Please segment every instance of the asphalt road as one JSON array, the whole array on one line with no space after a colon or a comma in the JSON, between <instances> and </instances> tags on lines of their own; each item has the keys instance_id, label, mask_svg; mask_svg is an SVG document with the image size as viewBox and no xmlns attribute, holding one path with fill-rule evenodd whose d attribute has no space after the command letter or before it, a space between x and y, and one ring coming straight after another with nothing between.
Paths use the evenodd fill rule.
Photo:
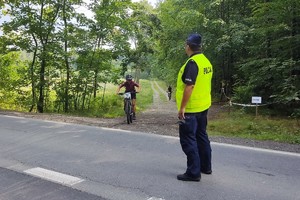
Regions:
<instances>
[{"instance_id":1,"label":"asphalt road","mask_svg":"<svg viewBox=\"0 0 300 200\"><path fill-rule=\"evenodd\" d=\"M64 186L38 178L34 177L28 175L4 168L0 168L0 200L17 200L26 199L31 200L35 199L52 200L98 200L102 199L95 195L94 195Z\"/></svg>"},{"instance_id":2,"label":"asphalt road","mask_svg":"<svg viewBox=\"0 0 300 200\"><path fill-rule=\"evenodd\" d=\"M202 175L201 182L181 182L176 179L176 175L185 171L186 159L181 149L177 138L157 135L88 126L69 124L0 115L0 200L66 199L89 199L136 200L269 200L300 200L300 154L275 151L215 143L212 144L213 152L213 175Z\"/></svg>"}]
</instances>

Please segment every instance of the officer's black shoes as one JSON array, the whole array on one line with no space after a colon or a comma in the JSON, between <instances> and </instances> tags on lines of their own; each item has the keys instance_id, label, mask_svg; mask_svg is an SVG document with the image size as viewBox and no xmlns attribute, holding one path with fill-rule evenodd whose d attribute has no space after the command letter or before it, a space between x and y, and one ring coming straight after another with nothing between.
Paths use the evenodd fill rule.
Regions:
<instances>
[{"instance_id":1,"label":"officer's black shoes","mask_svg":"<svg viewBox=\"0 0 300 200\"><path fill-rule=\"evenodd\" d=\"M177 179L183 181L192 181L199 182L201 178L201 176L197 177L192 177L188 175L185 173L183 174L177 175Z\"/></svg>"},{"instance_id":2,"label":"officer's black shoes","mask_svg":"<svg viewBox=\"0 0 300 200\"><path fill-rule=\"evenodd\" d=\"M201 173L209 175L212 174L212 170L206 170L208 171L201 170Z\"/></svg>"}]
</instances>

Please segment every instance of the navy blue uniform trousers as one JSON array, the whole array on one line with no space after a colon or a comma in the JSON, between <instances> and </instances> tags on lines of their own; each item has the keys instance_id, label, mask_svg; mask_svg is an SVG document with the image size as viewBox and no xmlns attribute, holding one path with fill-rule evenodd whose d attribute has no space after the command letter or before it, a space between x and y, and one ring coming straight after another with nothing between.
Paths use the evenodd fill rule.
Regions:
<instances>
[{"instance_id":1,"label":"navy blue uniform trousers","mask_svg":"<svg viewBox=\"0 0 300 200\"><path fill-rule=\"evenodd\" d=\"M207 123L207 116L208 110L198 113L185 113L185 119L179 123L179 129L180 143L183 151L187 157L187 168L186 173L190 176L194 177L198 177L201 175L201 171L211 171L211 148L209 139L206 131Z\"/></svg>"}]
</instances>

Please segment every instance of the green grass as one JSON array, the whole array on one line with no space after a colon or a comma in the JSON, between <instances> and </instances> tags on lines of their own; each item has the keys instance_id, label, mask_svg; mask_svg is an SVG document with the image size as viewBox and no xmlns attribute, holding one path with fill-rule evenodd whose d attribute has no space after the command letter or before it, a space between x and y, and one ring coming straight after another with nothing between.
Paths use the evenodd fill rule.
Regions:
<instances>
[{"instance_id":1,"label":"green grass","mask_svg":"<svg viewBox=\"0 0 300 200\"><path fill-rule=\"evenodd\" d=\"M251 114L248 114L237 111L234 111L229 114L223 113L218 119L209 121L208 126L208 130L210 135L218 136L233 137L244 138L258 140L267 140L287 143L296 144L300 144L300 126L298 121L294 119L277 118L273 118L266 116L260 116L256 117Z\"/></svg>"},{"instance_id":2,"label":"green grass","mask_svg":"<svg viewBox=\"0 0 300 200\"><path fill-rule=\"evenodd\" d=\"M115 85L113 88L112 86L108 89L111 91L107 91L108 95L106 95L105 105L101 106L102 110L97 116L98 117L105 117L110 118L119 117L124 115L123 104L123 97L114 94L118 86ZM153 100L153 92L151 86L150 81L146 80L140 80L141 89L140 93L136 94L137 98L136 103L136 110L137 112L141 112L148 108L152 104ZM123 89L121 89L122 93Z\"/></svg>"},{"instance_id":3,"label":"green grass","mask_svg":"<svg viewBox=\"0 0 300 200\"><path fill-rule=\"evenodd\" d=\"M103 88L98 92L96 99L92 99L92 102L90 103L90 107L91 108L77 111L72 111L68 113L64 113L62 114L73 116L97 117L112 118L124 116L123 103L123 96L116 95L117 87L119 86L112 84L107 84L105 92L104 101L103 98ZM136 108L137 112L141 112L146 109L152 104L153 100L153 92L151 86L150 81L146 80L140 80L141 92L137 94L137 101ZM119 92L124 92L123 87ZM104 85L100 86L104 87Z\"/></svg>"},{"instance_id":4,"label":"green grass","mask_svg":"<svg viewBox=\"0 0 300 200\"><path fill-rule=\"evenodd\" d=\"M137 94L137 111L139 112L144 110L150 107L153 102L153 91L151 87L151 84L149 80L140 80L141 90L141 92Z\"/></svg>"}]
</instances>

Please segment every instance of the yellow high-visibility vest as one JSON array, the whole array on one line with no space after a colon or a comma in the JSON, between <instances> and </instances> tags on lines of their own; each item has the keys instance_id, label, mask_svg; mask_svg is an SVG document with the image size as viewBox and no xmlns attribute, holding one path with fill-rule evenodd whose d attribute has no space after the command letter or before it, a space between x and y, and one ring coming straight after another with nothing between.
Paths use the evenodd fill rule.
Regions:
<instances>
[{"instance_id":1,"label":"yellow high-visibility vest","mask_svg":"<svg viewBox=\"0 0 300 200\"><path fill-rule=\"evenodd\" d=\"M186 114L187 113L194 113L201 112L208 109L211 105L211 81L213 73L213 68L209 60L202 54L195 54L195 55L189 58L186 62L181 68L178 74L177 82L176 95L176 100L178 111L180 108L185 87L185 84L182 80L182 76L184 72L185 67L189 60L194 60L196 63L198 67L198 73L194 87L190 99L189 99L185 109Z\"/></svg>"}]
</instances>

